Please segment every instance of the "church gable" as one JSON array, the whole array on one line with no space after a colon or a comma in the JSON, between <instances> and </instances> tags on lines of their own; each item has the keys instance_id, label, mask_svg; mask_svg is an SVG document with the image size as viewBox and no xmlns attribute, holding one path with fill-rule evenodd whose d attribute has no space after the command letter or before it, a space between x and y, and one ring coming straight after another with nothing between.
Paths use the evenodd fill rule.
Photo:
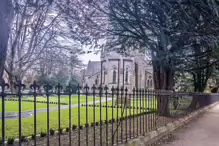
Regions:
<instances>
[{"instance_id":1,"label":"church gable","mask_svg":"<svg viewBox=\"0 0 219 146\"><path fill-rule=\"evenodd\" d=\"M99 71L100 73L101 67L101 62L99 61L89 61L88 65L87 66L86 74L84 75L88 76L91 76L98 73Z\"/></svg>"}]
</instances>

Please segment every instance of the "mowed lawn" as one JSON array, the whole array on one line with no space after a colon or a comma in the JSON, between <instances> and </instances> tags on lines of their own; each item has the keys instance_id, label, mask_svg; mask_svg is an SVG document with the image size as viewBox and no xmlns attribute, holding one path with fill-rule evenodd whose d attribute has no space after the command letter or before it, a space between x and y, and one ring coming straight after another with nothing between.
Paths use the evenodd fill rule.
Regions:
<instances>
[{"instance_id":1,"label":"mowed lawn","mask_svg":"<svg viewBox=\"0 0 219 146\"><path fill-rule=\"evenodd\" d=\"M136 109L138 107L155 109L157 108L157 100L153 98L149 99L150 100L146 99L140 99L142 100L138 99L131 99L130 104L131 107L135 107ZM112 99L114 100L111 100L107 102L102 103L102 106L107 106L105 105L112 106L117 106L116 101L116 99ZM122 106L122 104L118 104L118 106ZM124 98L123 101L124 103ZM96 104L99 105L101 104Z\"/></svg>"},{"instance_id":2,"label":"mowed lawn","mask_svg":"<svg viewBox=\"0 0 219 146\"><path fill-rule=\"evenodd\" d=\"M17 101L5 101L5 112L18 112L19 110L19 102ZM34 102L30 102L22 101L22 111L29 111L34 110ZM64 103L68 104L69 102L69 96L61 96L60 99L60 103ZM43 109L47 108L47 104L45 103L38 103L38 102L35 104L37 105L37 109ZM79 100L78 96L71 96L71 103L74 104L78 104ZM58 97L56 96L52 96L49 98L50 102L58 102ZM41 96L36 98L37 101L38 101L42 101L47 102L47 98ZM86 101L86 97L84 96L80 96L80 103L85 103ZM32 97L22 97L22 100L29 100L34 101L34 98ZM87 97L88 102L89 102L93 101L93 97ZM50 107L56 107L59 105L57 104L50 104ZM2 102L0 99L0 111L2 111ZM95 98L95 100L99 100L99 98ZM17 98L12 98L15 99L19 99Z\"/></svg>"},{"instance_id":3,"label":"mowed lawn","mask_svg":"<svg viewBox=\"0 0 219 146\"><path fill-rule=\"evenodd\" d=\"M78 95L72 95L71 98L71 104L77 104L79 101L80 99L80 103L85 103L86 101L86 96L82 95L81 95L79 99ZM61 95L63 96L60 96L60 103L65 103L69 104L70 97L65 95ZM50 102L58 102L58 96L50 96L49 99ZM40 96L35 99L38 101L47 101L47 97L45 95L44 97ZM21 99L26 100L34 100L34 98L32 97L24 97ZM94 100L94 98L90 96L87 97L88 102L90 102ZM99 98L95 98L95 100L99 100Z\"/></svg>"},{"instance_id":4,"label":"mowed lawn","mask_svg":"<svg viewBox=\"0 0 219 146\"><path fill-rule=\"evenodd\" d=\"M121 107L118 111L116 108L106 108L109 109L103 108L102 109L102 116L101 116L100 115L100 109L99 107L95 107L95 117L96 121L100 121L100 117L103 117L102 118L103 121L107 119L109 120L113 118L116 119L116 117L117 113L120 118L122 115L122 109ZM6 120L6 137L12 137L17 138L19 133L18 127L19 127L18 121L17 119L15 120ZM34 132L34 118L32 117L30 118L23 118L22 121L22 132L24 136L29 136L33 134ZM37 132L38 134L43 131L45 132L47 129L47 113L39 113L41 114L37 114ZM69 126L69 109L59 111L61 112L61 128L65 128ZM50 127L55 130L59 129L58 128L58 111L53 111L55 112L50 112ZM80 125L82 125L86 124L86 107L80 107ZM78 108L72 108L72 125L78 125L78 117L79 119L78 112ZM87 107L88 123L90 123L94 122L94 107ZM127 110L127 115L133 114L137 114L137 110ZM124 116L126 116L126 109L123 115ZM139 111L138 109L138 113L140 113L140 109ZM0 125L1 123L3 121L0 121ZM111 114L114 113L114 116ZM1 131L1 126L0 129ZM1 138L1 133L0 136Z\"/></svg>"},{"instance_id":5,"label":"mowed lawn","mask_svg":"<svg viewBox=\"0 0 219 146\"><path fill-rule=\"evenodd\" d=\"M5 112L18 112L19 110L19 102L17 101L5 101ZM22 111L30 111L34 110L34 102L22 102ZM47 108L47 104L43 103L36 103L37 110L38 109L43 109ZM2 112L2 101L0 101L0 112ZM58 106L54 104L50 104L51 109L52 107L56 107Z\"/></svg>"}]
</instances>

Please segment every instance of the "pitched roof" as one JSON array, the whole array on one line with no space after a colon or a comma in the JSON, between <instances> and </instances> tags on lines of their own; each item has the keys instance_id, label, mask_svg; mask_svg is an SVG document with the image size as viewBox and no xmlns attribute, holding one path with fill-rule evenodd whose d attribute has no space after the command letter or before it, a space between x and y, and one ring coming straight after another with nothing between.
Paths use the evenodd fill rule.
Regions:
<instances>
[{"instance_id":1,"label":"pitched roof","mask_svg":"<svg viewBox=\"0 0 219 146\"><path fill-rule=\"evenodd\" d=\"M98 73L101 69L101 62L99 61L89 61L87 67L87 69L85 75L89 75L88 76Z\"/></svg>"}]
</instances>

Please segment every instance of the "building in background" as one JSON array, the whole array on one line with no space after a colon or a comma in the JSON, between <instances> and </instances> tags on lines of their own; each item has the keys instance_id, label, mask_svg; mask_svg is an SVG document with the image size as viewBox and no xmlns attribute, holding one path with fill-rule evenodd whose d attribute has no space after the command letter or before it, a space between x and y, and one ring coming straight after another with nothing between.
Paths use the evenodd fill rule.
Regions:
<instances>
[{"instance_id":1,"label":"building in background","mask_svg":"<svg viewBox=\"0 0 219 146\"><path fill-rule=\"evenodd\" d=\"M123 87L123 85L128 88L128 92L131 93L133 88L148 88L153 89L154 85L153 80L153 69L151 65L149 65L149 61L145 59L145 55L140 53L134 52L130 53L130 55L126 56L120 54L113 51L102 50L101 53L101 61L89 61L86 69L84 75L83 83L83 87L87 84L91 88L94 84L97 88L102 82L102 86L106 86L107 85L109 89L119 86L119 87ZM101 75L101 70L102 72L102 78ZM102 67L101 69L101 65L102 63Z\"/></svg>"}]
</instances>

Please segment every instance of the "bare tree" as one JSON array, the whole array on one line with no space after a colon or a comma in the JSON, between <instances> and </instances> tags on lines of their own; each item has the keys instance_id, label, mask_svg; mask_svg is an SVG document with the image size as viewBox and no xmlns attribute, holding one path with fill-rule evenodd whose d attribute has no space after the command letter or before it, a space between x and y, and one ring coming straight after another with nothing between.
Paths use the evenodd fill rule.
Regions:
<instances>
[{"instance_id":1,"label":"bare tree","mask_svg":"<svg viewBox=\"0 0 219 146\"><path fill-rule=\"evenodd\" d=\"M18 80L22 80L25 75L25 73L38 63L41 61L46 64L45 56L42 55L49 52L55 58L52 60L59 60L53 62L62 62L63 64L58 66L64 66L65 62L63 54L68 54L65 52L74 51L75 55L80 53L80 49L76 47L72 47L72 45L77 45L72 38L68 35L68 31L65 27L65 23L61 19L61 12L56 12L54 5L51 5L43 1L39 1L37 4L33 3L28 3L28 1L16 1L14 4L16 11L15 17L9 41L7 62L5 66L5 69L9 76L9 80L11 85L18 81Z\"/></svg>"}]
</instances>

